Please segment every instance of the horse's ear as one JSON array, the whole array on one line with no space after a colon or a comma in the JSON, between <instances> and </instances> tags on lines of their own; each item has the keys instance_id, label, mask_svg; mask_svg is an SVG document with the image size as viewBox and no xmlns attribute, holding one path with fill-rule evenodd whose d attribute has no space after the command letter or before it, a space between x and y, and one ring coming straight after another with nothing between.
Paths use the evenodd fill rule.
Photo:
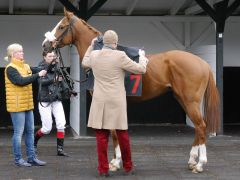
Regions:
<instances>
[{"instance_id":1,"label":"horse's ear","mask_svg":"<svg viewBox=\"0 0 240 180\"><path fill-rule=\"evenodd\" d=\"M64 7L64 16L68 18L68 19L72 19L71 18L73 15L73 13L69 11Z\"/></svg>"}]
</instances>

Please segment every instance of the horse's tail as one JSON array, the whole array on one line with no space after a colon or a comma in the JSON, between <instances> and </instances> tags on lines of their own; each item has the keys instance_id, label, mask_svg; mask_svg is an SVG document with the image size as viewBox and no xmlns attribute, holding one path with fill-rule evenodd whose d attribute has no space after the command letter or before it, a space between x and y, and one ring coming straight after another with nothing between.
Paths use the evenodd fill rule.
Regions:
<instances>
[{"instance_id":1,"label":"horse's tail","mask_svg":"<svg viewBox=\"0 0 240 180\"><path fill-rule=\"evenodd\" d=\"M205 92L204 99L204 119L206 123L207 131L209 133L215 133L219 131L220 127L220 99L218 90L216 86L212 71L211 71L209 67L209 79L207 87Z\"/></svg>"}]
</instances>

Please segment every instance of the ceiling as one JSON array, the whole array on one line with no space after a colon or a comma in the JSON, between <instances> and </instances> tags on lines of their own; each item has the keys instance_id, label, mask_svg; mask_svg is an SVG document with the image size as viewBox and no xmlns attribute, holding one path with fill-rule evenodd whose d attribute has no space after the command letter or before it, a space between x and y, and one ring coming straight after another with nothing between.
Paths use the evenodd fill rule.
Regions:
<instances>
[{"instance_id":1,"label":"ceiling","mask_svg":"<svg viewBox=\"0 0 240 180\"><path fill-rule=\"evenodd\" d=\"M112 16L116 15L121 16L163 16L186 15L191 15L195 16L200 15L205 15L205 14L198 4L193 0L108 0L94 15L101 15ZM11 14L20 15L59 15L63 14L63 5L57 0L0 0L0 15L13 15ZM221 1L223 0L206 0L210 6L217 2ZM98 0L88 0L89 5L87 6L92 7ZM235 16L240 16L240 7L232 14ZM77 7L79 0L70 0L76 8ZM229 5L230 5L236 0L229 0Z\"/></svg>"}]
</instances>

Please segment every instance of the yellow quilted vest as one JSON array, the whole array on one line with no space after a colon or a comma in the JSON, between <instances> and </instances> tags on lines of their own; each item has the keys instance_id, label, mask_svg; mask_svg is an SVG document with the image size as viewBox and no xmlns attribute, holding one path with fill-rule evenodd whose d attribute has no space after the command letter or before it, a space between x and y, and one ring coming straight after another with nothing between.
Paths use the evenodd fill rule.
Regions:
<instances>
[{"instance_id":1,"label":"yellow quilted vest","mask_svg":"<svg viewBox=\"0 0 240 180\"><path fill-rule=\"evenodd\" d=\"M32 72L28 64L24 64L24 61L22 60L12 59L10 63L6 66L5 71L5 81L6 95L7 111L10 112L20 112L28 110L32 110L34 108L33 101L32 84L27 85L23 86L14 85L8 78L7 73L7 68L10 66L16 69L20 74L23 77L31 76L32 74Z\"/></svg>"}]
</instances>

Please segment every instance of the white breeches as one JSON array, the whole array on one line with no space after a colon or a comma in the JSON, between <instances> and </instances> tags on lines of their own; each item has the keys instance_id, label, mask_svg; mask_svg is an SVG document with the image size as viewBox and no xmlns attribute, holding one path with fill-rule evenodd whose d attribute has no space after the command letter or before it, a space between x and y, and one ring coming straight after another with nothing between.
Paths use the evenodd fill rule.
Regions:
<instances>
[{"instance_id":1,"label":"white breeches","mask_svg":"<svg viewBox=\"0 0 240 180\"><path fill-rule=\"evenodd\" d=\"M63 110L62 102L60 101L55 101L49 104L48 102L43 102L38 104L39 108L39 112L41 117L42 125L42 126L41 130L43 134L49 134L52 128L53 118L52 120L52 115L54 116L56 124L56 127L58 131L64 131L66 122L65 117L64 108Z\"/></svg>"}]
</instances>

